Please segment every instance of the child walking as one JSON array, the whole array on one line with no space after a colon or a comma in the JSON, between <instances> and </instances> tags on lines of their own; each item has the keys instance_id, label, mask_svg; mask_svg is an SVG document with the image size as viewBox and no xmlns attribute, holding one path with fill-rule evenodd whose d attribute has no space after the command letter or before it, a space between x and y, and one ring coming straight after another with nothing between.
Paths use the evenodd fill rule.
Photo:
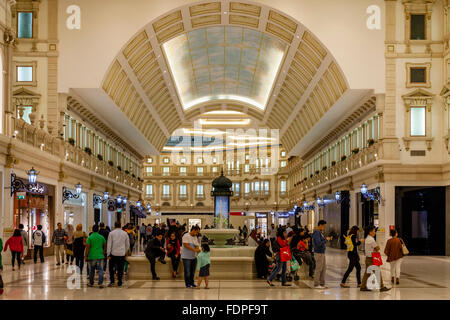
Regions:
<instances>
[{"instance_id":1,"label":"child walking","mask_svg":"<svg viewBox=\"0 0 450 320\"><path fill-rule=\"evenodd\" d=\"M199 253L197 258L198 258L197 270L199 270L199 277L196 289L200 289L200 286L203 280L205 280L205 289L208 289L210 269L210 248L208 244L204 243L200 246L202 247L202 252Z\"/></svg>"}]
</instances>

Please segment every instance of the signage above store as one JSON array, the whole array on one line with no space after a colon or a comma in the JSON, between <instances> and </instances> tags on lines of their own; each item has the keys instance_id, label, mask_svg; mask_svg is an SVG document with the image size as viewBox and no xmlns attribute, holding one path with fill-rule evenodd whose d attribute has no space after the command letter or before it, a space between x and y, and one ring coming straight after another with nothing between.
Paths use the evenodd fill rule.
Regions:
<instances>
[{"instance_id":1,"label":"signage above store","mask_svg":"<svg viewBox=\"0 0 450 320\"><path fill-rule=\"evenodd\" d=\"M16 195L17 195L17 199L20 200L25 200L26 198L26 192L17 192Z\"/></svg>"},{"instance_id":2,"label":"signage above store","mask_svg":"<svg viewBox=\"0 0 450 320\"><path fill-rule=\"evenodd\" d=\"M267 213L256 213L256 217L259 218L267 218Z\"/></svg>"}]
</instances>

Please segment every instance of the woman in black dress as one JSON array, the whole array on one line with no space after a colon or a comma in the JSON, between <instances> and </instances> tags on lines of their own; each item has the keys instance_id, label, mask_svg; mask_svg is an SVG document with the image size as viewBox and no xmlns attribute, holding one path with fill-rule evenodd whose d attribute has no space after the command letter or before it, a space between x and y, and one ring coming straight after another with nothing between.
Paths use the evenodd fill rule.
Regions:
<instances>
[{"instance_id":1,"label":"woman in black dress","mask_svg":"<svg viewBox=\"0 0 450 320\"><path fill-rule=\"evenodd\" d=\"M254 259L255 257L255 263L257 271L257 277L261 279L266 279L268 272L269 264L268 257L270 258L273 256L271 251L270 250L270 242L267 238L256 248Z\"/></svg>"}]
</instances>

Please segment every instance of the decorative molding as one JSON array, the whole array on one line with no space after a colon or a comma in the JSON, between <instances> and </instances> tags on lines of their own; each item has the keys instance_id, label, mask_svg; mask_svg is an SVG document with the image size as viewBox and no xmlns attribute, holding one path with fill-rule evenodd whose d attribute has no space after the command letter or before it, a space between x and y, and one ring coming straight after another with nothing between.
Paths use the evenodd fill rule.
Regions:
<instances>
[{"instance_id":1,"label":"decorative molding","mask_svg":"<svg viewBox=\"0 0 450 320\"><path fill-rule=\"evenodd\" d=\"M420 87L431 88L431 63L407 63L405 64L406 70L406 88L416 88ZM425 68L425 82L423 83L412 83L411 80L411 69L413 69L414 68Z\"/></svg>"}]
</instances>

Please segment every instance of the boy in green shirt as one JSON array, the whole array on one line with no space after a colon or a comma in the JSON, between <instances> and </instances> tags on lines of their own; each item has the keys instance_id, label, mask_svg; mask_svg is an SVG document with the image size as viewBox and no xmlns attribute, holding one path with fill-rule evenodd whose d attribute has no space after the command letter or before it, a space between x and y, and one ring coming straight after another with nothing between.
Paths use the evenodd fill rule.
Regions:
<instances>
[{"instance_id":1,"label":"boy in green shirt","mask_svg":"<svg viewBox=\"0 0 450 320\"><path fill-rule=\"evenodd\" d=\"M94 225L92 229L93 233L89 236L86 242L85 260L88 262L89 268L89 282L88 286L91 287L94 285L94 281L95 271L97 268L99 275L99 280L98 282L99 288L103 288L103 266L106 250L106 241L104 237L98 233L99 229L99 225Z\"/></svg>"}]
</instances>

